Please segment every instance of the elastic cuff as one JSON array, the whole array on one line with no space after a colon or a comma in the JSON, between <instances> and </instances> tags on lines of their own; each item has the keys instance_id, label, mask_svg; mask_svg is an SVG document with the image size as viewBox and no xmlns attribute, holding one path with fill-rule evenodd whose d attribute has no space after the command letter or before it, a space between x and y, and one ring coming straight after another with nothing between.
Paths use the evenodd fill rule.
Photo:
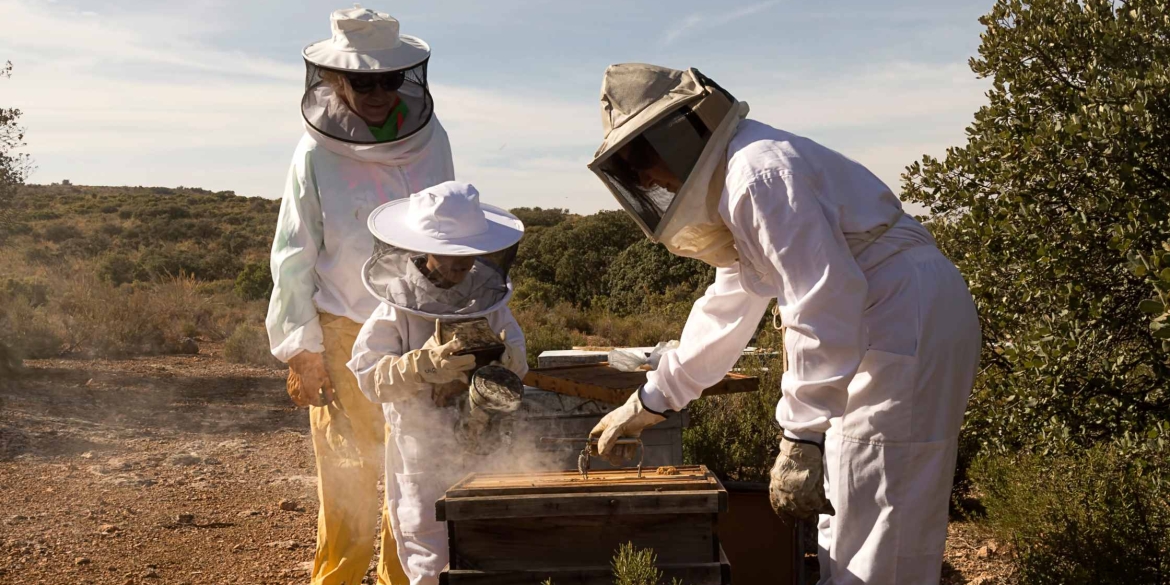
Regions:
<instances>
[{"instance_id":1,"label":"elastic cuff","mask_svg":"<svg viewBox=\"0 0 1170 585\"><path fill-rule=\"evenodd\" d=\"M666 401L665 397L653 382L648 380L638 391L639 400L645 410L654 414L661 416L670 409Z\"/></svg>"},{"instance_id":2,"label":"elastic cuff","mask_svg":"<svg viewBox=\"0 0 1170 585\"><path fill-rule=\"evenodd\" d=\"M824 445L824 433L813 431L794 431L785 429L783 433L784 437L791 440L814 443L818 445Z\"/></svg>"}]
</instances>

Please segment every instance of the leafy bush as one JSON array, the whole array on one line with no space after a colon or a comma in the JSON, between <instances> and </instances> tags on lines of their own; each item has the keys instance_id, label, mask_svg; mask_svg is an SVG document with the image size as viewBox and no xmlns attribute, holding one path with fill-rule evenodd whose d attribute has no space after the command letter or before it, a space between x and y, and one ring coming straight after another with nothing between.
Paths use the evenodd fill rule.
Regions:
<instances>
[{"instance_id":1,"label":"leafy bush","mask_svg":"<svg viewBox=\"0 0 1170 585\"><path fill-rule=\"evenodd\" d=\"M608 293L607 306L619 314L628 315L652 312L657 307L672 303L692 304L714 280L714 269L698 260L680 257L670 253L666 248L647 239L642 239L635 242L617 255L605 274L606 286Z\"/></svg>"},{"instance_id":2,"label":"leafy bush","mask_svg":"<svg viewBox=\"0 0 1170 585\"><path fill-rule=\"evenodd\" d=\"M663 573L655 567L657 557L653 550L647 549L638 550L631 542L620 546L612 562L615 585L659 585L663 577ZM682 585L677 579L672 579L672 585Z\"/></svg>"},{"instance_id":3,"label":"leafy bush","mask_svg":"<svg viewBox=\"0 0 1170 585\"><path fill-rule=\"evenodd\" d=\"M70 239L78 235L78 231L76 225L72 225L66 222L59 222L50 224L44 228L41 235L45 240L56 243L60 243Z\"/></svg>"},{"instance_id":4,"label":"leafy bush","mask_svg":"<svg viewBox=\"0 0 1170 585\"><path fill-rule=\"evenodd\" d=\"M99 263L97 269L97 273L101 279L115 286L132 282L134 281L137 268L137 264L124 254L114 253L106 256Z\"/></svg>"},{"instance_id":5,"label":"leafy bush","mask_svg":"<svg viewBox=\"0 0 1170 585\"><path fill-rule=\"evenodd\" d=\"M277 368L282 366L281 362L271 355L269 348L269 342L267 334L264 328L247 323L240 323L226 340L223 350L224 359L230 362Z\"/></svg>"},{"instance_id":6,"label":"leafy bush","mask_svg":"<svg viewBox=\"0 0 1170 585\"><path fill-rule=\"evenodd\" d=\"M271 295L274 285L269 262L249 262L235 279L235 293L241 298L248 300L255 300L266 299Z\"/></svg>"},{"instance_id":7,"label":"leafy bush","mask_svg":"<svg viewBox=\"0 0 1170 585\"><path fill-rule=\"evenodd\" d=\"M739 365L742 374L760 377L759 392L706 397L692 403L689 408L690 424L683 432L684 460L689 464L704 464L720 477L728 480L758 482L767 481L769 470L778 451L780 430L775 420L775 407L781 395L780 383L783 372L783 359L779 356L767 357L765 352L762 357L750 356L741 359ZM773 330L767 317L758 335L757 347L764 352L770 349L774 351L781 347L780 333Z\"/></svg>"},{"instance_id":8,"label":"leafy bush","mask_svg":"<svg viewBox=\"0 0 1170 585\"><path fill-rule=\"evenodd\" d=\"M1168 419L1170 405L1166 302L1170 284L1170 53L1170 7L1159 0L1136 0L1117 4L1106 0L1000 0L981 21L987 28L972 69L993 82L988 105L977 112L964 147L950 149L943 160L927 157L907 170L903 195L930 208L932 229L943 251L959 265L977 302L984 334L983 369L967 420L967 429L987 447L1006 454L1020 449L1057 450L1067 441L1086 446L1146 430Z\"/></svg>"},{"instance_id":9,"label":"leafy bush","mask_svg":"<svg viewBox=\"0 0 1170 585\"><path fill-rule=\"evenodd\" d=\"M1017 549L1016 562L1021 583L1062 585L1141 584L1166 583L1170 570L1170 458L1165 439L1170 437L1170 423L1162 427L1152 447L1138 451L1111 446L1102 446L1056 455L990 456L978 462L972 473L984 492L983 502L994 530L1003 541L1014 543Z\"/></svg>"},{"instance_id":10,"label":"leafy bush","mask_svg":"<svg viewBox=\"0 0 1170 585\"><path fill-rule=\"evenodd\" d=\"M52 322L49 310L45 307L34 306L27 298L5 295L0 304L0 345L7 346L10 351L10 356L15 359L26 358L47 358L59 355L62 349L62 340Z\"/></svg>"},{"instance_id":11,"label":"leafy bush","mask_svg":"<svg viewBox=\"0 0 1170 585\"><path fill-rule=\"evenodd\" d=\"M628 246L643 238L642 232L624 211L603 211L591 216L575 216L549 227L527 233L520 246L513 272L516 282L531 280L550 286L556 301L566 301L580 307L589 307L594 299L607 295L605 274L612 261Z\"/></svg>"}]
</instances>

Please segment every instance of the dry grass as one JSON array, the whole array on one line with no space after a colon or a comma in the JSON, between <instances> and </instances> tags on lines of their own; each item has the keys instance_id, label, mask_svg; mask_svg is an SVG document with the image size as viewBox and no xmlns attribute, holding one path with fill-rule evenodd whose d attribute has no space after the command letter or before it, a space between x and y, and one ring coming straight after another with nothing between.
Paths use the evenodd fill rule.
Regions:
<instances>
[{"instance_id":1,"label":"dry grass","mask_svg":"<svg viewBox=\"0 0 1170 585\"><path fill-rule=\"evenodd\" d=\"M226 361L237 363L278 368L282 365L269 351L269 342L267 333L263 327L247 323L241 323L226 340L223 350L223 356Z\"/></svg>"}]
</instances>

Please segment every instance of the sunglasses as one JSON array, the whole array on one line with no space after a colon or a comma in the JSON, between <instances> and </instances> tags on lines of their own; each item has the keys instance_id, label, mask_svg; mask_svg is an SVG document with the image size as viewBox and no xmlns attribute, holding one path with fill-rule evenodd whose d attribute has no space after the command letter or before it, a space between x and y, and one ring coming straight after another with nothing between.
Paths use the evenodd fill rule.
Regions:
<instances>
[{"instance_id":1,"label":"sunglasses","mask_svg":"<svg viewBox=\"0 0 1170 585\"><path fill-rule=\"evenodd\" d=\"M369 93L380 87L387 92L396 91L402 86L405 80L405 72L401 71L382 73L350 74L346 76L352 89L358 93L364 94Z\"/></svg>"}]
</instances>

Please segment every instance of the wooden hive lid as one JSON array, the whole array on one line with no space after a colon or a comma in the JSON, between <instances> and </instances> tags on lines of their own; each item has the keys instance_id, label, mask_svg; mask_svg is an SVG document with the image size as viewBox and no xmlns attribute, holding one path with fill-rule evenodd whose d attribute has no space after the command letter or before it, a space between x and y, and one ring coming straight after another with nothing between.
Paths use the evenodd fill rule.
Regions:
<instances>
[{"instance_id":1,"label":"wooden hive lid","mask_svg":"<svg viewBox=\"0 0 1170 585\"><path fill-rule=\"evenodd\" d=\"M587 480L574 471L503 474L470 474L450 488L443 499L435 504L439 521L453 521L474 519L561 516L589 516L622 514L715 513L726 511L727 501L726 492L719 480L704 466L680 466L674 475L660 475L655 468L647 468L640 479L635 469L606 470L592 471Z\"/></svg>"}]
</instances>

